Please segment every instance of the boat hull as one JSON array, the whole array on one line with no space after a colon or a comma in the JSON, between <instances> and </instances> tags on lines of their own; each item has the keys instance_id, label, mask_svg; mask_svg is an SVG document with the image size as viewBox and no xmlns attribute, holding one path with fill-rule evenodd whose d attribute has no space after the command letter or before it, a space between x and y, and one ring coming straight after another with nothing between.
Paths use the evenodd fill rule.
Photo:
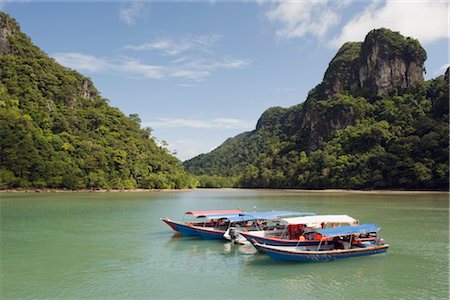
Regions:
<instances>
[{"instance_id":1,"label":"boat hull","mask_svg":"<svg viewBox=\"0 0 450 300\"><path fill-rule=\"evenodd\" d=\"M161 220L171 227L174 231L178 232L183 236L187 237L194 236L199 236L206 240L219 240L226 239L222 236L226 232L221 230L216 230L209 228L200 227L187 223L179 222L171 220L167 218L162 218Z\"/></svg>"},{"instance_id":2,"label":"boat hull","mask_svg":"<svg viewBox=\"0 0 450 300\"><path fill-rule=\"evenodd\" d=\"M203 239L208 240L225 240L225 237L223 236L225 232L225 231L220 230L216 230L200 228L196 228L196 229L198 233Z\"/></svg>"},{"instance_id":3,"label":"boat hull","mask_svg":"<svg viewBox=\"0 0 450 300\"><path fill-rule=\"evenodd\" d=\"M253 246L255 246L255 242L266 245L277 246L284 246L297 247L295 246L303 247L307 247L318 246L320 242L316 240L310 241L288 240L278 239L260 236L253 235L250 233L244 232L240 232L241 236L245 237ZM327 241L326 243L322 242L322 245L334 245L334 241Z\"/></svg>"},{"instance_id":4,"label":"boat hull","mask_svg":"<svg viewBox=\"0 0 450 300\"><path fill-rule=\"evenodd\" d=\"M183 236L187 237L194 236L200 236L199 232L196 230L194 226L184 223L171 220L166 218L162 218L161 220L171 227L174 231L178 232Z\"/></svg>"},{"instance_id":5,"label":"boat hull","mask_svg":"<svg viewBox=\"0 0 450 300\"><path fill-rule=\"evenodd\" d=\"M259 250L265 253L275 260L282 261L307 262L332 261L338 259L365 256L386 253L389 246L388 244L379 246L377 245L363 248L329 251L302 251L294 250L297 248L291 247L294 249L286 249L290 247L283 247L263 245L255 242L254 246Z\"/></svg>"}]
</instances>

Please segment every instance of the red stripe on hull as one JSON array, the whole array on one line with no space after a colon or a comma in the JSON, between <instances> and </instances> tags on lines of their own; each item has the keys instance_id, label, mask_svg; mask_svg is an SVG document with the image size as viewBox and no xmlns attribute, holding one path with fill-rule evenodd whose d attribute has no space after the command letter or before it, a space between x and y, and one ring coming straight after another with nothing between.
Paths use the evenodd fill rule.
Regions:
<instances>
[{"instance_id":1,"label":"red stripe on hull","mask_svg":"<svg viewBox=\"0 0 450 300\"><path fill-rule=\"evenodd\" d=\"M178 229L174 226L172 222L166 219L161 219L161 220L171 227L174 231L178 232Z\"/></svg>"}]
</instances>

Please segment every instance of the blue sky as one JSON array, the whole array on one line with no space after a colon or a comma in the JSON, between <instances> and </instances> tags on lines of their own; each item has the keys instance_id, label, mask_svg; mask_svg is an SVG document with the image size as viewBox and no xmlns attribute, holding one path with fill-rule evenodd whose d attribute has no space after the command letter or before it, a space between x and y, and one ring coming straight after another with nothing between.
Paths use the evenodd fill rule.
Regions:
<instances>
[{"instance_id":1,"label":"blue sky","mask_svg":"<svg viewBox=\"0 0 450 300\"><path fill-rule=\"evenodd\" d=\"M0 8L18 20L24 32L43 50L62 64L90 77L101 94L126 114L138 113L144 127L151 127L158 141L166 140L171 150L182 160L207 152L223 143L226 139L244 131L253 130L260 115L268 108L274 106L286 107L303 102L309 90L321 81L330 60L344 41L360 41L373 28L386 27L419 39L428 54L426 79L441 75L449 64L449 9L447 1L323 1L282 2L260 1L229 2L217 1L182 2L88 1L56 2L24 1L0 1Z\"/></svg>"}]
</instances>

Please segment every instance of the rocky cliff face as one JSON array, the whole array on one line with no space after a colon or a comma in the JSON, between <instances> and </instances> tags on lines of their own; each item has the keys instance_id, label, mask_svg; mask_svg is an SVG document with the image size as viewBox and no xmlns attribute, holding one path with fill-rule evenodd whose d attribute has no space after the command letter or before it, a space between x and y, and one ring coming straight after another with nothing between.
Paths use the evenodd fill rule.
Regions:
<instances>
[{"instance_id":1,"label":"rocky cliff face","mask_svg":"<svg viewBox=\"0 0 450 300\"><path fill-rule=\"evenodd\" d=\"M9 18L2 12L0 12L0 55L7 55L12 53L11 45L10 44L8 40L8 37L14 34L18 28L16 22L10 18Z\"/></svg>"},{"instance_id":2,"label":"rocky cliff face","mask_svg":"<svg viewBox=\"0 0 450 300\"><path fill-rule=\"evenodd\" d=\"M330 100L340 93L346 93L356 96L364 96L368 98L379 96L386 96L393 92L400 93L407 88L412 86L419 82L423 81L424 63L426 56L426 52L416 40L404 37L397 32L386 29L378 29L369 32L363 43L350 42L343 45L330 63L324 77L323 82L310 92L302 115L299 119L300 125L308 142L305 148L310 151L318 149L322 143L328 140L334 132L354 123L355 117L352 109L348 107L338 111L333 115L324 116L323 112L310 103L322 100Z\"/></svg>"},{"instance_id":3,"label":"rocky cliff face","mask_svg":"<svg viewBox=\"0 0 450 300\"><path fill-rule=\"evenodd\" d=\"M426 58L426 52L415 39L405 38L398 33L385 29L378 29L370 32L362 45L360 55L355 70L355 80L351 86L351 90L355 90L363 88L367 88L375 94L381 96L387 96L393 89L401 90L414 85L419 82L423 81L424 66L424 62Z\"/></svg>"},{"instance_id":4,"label":"rocky cliff face","mask_svg":"<svg viewBox=\"0 0 450 300\"><path fill-rule=\"evenodd\" d=\"M369 32L363 43L347 43L342 46L330 63L322 83L312 90L308 99L329 99L338 93L348 92L368 96L385 96L394 91L401 91L419 82L423 81L424 65L426 58L426 53L417 40L403 37L400 33L385 29L377 29Z\"/></svg>"}]
</instances>

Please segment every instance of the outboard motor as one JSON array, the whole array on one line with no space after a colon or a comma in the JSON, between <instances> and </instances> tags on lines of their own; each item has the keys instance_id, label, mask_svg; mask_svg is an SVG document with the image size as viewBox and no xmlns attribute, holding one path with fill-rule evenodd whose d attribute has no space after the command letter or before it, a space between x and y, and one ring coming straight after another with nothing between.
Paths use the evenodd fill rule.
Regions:
<instances>
[{"instance_id":1,"label":"outboard motor","mask_svg":"<svg viewBox=\"0 0 450 300\"><path fill-rule=\"evenodd\" d=\"M231 239L232 242L234 243L238 237L239 233L237 232L235 228L230 228L229 231L229 235Z\"/></svg>"}]
</instances>

